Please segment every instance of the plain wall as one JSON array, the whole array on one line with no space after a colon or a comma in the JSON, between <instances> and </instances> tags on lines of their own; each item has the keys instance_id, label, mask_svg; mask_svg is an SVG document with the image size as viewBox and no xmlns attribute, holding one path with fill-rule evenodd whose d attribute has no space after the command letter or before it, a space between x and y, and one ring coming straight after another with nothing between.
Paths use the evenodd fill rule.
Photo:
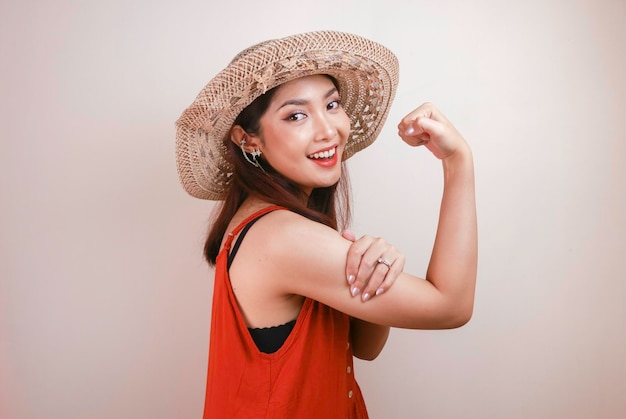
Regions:
<instances>
[{"instance_id":1,"label":"plain wall","mask_svg":"<svg viewBox=\"0 0 626 419\"><path fill-rule=\"evenodd\" d=\"M333 1L289 2L108 0L0 1L0 417L4 419L199 418L203 407L213 277L200 255L212 203L188 197L179 185L174 160L174 122L208 80L243 48L262 40L310 30L331 29L358 33L389 46L401 60L401 82L388 122L376 143L350 160L355 206L355 231L386 237L407 255L407 272L425 274L435 230L442 182L441 164L424 149L410 149L397 138L395 128L401 117L426 100L436 103L471 143L475 155L480 242L479 276L474 317L466 327L451 331L393 331L385 350L375 362L357 362L356 371L372 418L617 418L626 416L626 157L626 1L553 1Z\"/></svg>"}]
</instances>

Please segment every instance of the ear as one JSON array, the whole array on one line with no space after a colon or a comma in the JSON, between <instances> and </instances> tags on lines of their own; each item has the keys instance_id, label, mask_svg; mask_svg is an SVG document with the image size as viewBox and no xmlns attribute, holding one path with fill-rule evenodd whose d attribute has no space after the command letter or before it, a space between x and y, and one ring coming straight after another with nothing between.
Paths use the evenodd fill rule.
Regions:
<instances>
[{"instance_id":1,"label":"ear","mask_svg":"<svg viewBox=\"0 0 626 419\"><path fill-rule=\"evenodd\" d=\"M230 139L239 147L241 147L241 143L244 139L245 141L244 149L249 153L260 148L260 143L259 139L256 135L252 134L248 134L240 125L236 125L231 128L230 133Z\"/></svg>"}]
</instances>

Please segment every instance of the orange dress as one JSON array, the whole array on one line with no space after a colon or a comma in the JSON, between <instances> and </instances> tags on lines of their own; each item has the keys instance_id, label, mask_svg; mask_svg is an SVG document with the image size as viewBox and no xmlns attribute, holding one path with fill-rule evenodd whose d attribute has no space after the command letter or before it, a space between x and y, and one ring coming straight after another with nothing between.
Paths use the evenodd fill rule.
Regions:
<instances>
[{"instance_id":1,"label":"orange dress","mask_svg":"<svg viewBox=\"0 0 626 419\"><path fill-rule=\"evenodd\" d=\"M323 304L307 298L304 302L293 329L281 348L270 355L259 351L247 328L231 286L227 268L227 261L233 238L246 224L265 213L282 208L278 207L268 207L247 218L229 235L223 248L217 258L213 298L207 385L204 412L204 419L262 418L267 419L347 419L362 419L368 417L361 391L354 377L353 366L353 355L349 337L350 320L348 316Z\"/></svg>"}]
</instances>

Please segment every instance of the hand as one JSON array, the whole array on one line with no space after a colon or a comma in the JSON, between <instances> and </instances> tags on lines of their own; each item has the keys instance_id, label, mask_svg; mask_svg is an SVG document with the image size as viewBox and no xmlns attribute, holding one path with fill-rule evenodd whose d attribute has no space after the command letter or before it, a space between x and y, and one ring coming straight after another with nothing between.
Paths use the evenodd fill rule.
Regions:
<instances>
[{"instance_id":1,"label":"hand","mask_svg":"<svg viewBox=\"0 0 626 419\"><path fill-rule=\"evenodd\" d=\"M365 302L375 296L380 295L392 286L395 280L404 269L405 259L404 255L383 239L365 235L357 241L353 232L345 229L341 234L344 238L353 242L348 252L346 264L346 277L350 286L350 291L353 296L361 295L361 299ZM379 262L379 258L389 263L389 267L386 263Z\"/></svg>"},{"instance_id":2,"label":"hand","mask_svg":"<svg viewBox=\"0 0 626 419\"><path fill-rule=\"evenodd\" d=\"M439 159L444 160L458 152L464 152L469 151L469 147L461 135L456 129L436 107L430 103L425 103L404 117L398 126L398 134L406 143L412 146L418 146L423 145L427 148Z\"/></svg>"}]
</instances>

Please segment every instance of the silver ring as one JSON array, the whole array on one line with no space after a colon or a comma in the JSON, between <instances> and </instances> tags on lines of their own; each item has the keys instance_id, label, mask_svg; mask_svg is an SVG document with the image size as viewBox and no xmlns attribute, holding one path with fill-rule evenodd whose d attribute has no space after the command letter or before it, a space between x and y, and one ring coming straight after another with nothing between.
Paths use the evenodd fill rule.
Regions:
<instances>
[{"instance_id":1,"label":"silver ring","mask_svg":"<svg viewBox=\"0 0 626 419\"><path fill-rule=\"evenodd\" d=\"M389 268L391 268L391 262L381 257L379 257L377 261L379 264L383 264L385 265Z\"/></svg>"}]
</instances>

